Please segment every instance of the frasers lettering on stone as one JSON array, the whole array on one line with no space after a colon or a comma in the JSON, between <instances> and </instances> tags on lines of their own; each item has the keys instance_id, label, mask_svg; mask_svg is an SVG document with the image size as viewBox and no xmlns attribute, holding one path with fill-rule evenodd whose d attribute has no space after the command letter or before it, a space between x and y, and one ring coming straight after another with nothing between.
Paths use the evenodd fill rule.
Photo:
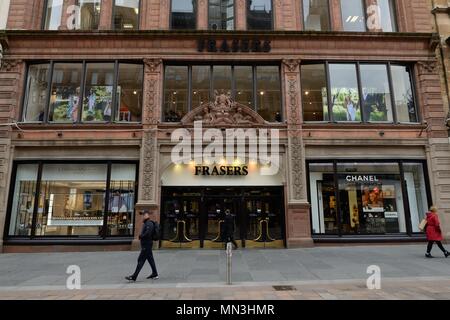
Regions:
<instances>
[{"instance_id":1,"label":"frasers lettering on stone","mask_svg":"<svg viewBox=\"0 0 450 320\"><path fill-rule=\"evenodd\" d=\"M249 172L247 166L219 166L221 167L215 166L211 167L207 166L196 166L195 169L195 175L198 176L248 176Z\"/></svg>"}]
</instances>

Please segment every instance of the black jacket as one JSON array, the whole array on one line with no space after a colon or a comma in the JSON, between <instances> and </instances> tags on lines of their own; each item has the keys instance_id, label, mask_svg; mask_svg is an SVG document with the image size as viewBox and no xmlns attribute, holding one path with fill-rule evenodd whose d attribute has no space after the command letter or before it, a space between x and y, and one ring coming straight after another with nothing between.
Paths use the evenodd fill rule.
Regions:
<instances>
[{"instance_id":1,"label":"black jacket","mask_svg":"<svg viewBox=\"0 0 450 320\"><path fill-rule=\"evenodd\" d=\"M235 229L234 218L231 214L225 216L224 221L223 233L224 237L231 237L234 235Z\"/></svg>"},{"instance_id":2,"label":"black jacket","mask_svg":"<svg viewBox=\"0 0 450 320\"><path fill-rule=\"evenodd\" d=\"M146 220L143 225L142 230L139 237L142 246L153 246L153 241L154 223L150 220Z\"/></svg>"}]
</instances>

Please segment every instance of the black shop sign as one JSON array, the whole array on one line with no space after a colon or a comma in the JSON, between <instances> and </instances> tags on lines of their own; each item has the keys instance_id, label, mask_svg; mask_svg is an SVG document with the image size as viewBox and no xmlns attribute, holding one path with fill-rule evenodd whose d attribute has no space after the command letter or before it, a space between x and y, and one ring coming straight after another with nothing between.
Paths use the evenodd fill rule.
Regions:
<instances>
[{"instance_id":1,"label":"black shop sign","mask_svg":"<svg viewBox=\"0 0 450 320\"><path fill-rule=\"evenodd\" d=\"M205 52L216 53L214 52L239 53L237 52L246 53L252 52L261 53L267 53L271 51L271 40L251 39L235 39L229 40L203 39L199 39L198 42L198 52Z\"/></svg>"}]
</instances>

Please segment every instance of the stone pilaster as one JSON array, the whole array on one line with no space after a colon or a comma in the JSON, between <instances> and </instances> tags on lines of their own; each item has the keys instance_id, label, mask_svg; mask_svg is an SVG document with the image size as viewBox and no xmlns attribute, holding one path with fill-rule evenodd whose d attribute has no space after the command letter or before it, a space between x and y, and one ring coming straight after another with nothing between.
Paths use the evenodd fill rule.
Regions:
<instances>
[{"instance_id":1,"label":"stone pilaster","mask_svg":"<svg viewBox=\"0 0 450 320\"><path fill-rule=\"evenodd\" d=\"M19 107L20 97L21 74L23 71L24 62L20 60L16 60L4 59L0 68L0 123L4 125L14 121L14 116ZM11 140L11 126L0 126L0 201L3 205L0 208L0 252L2 252L2 242L4 237L5 221L6 221L8 196L11 162L12 157Z\"/></svg>"},{"instance_id":2,"label":"stone pilaster","mask_svg":"<svg viewBox=\"0 0 450 320\"><path fill-rule=\"evenodd\" d=\"M101 7L99 23L99 30L111 30L112 28L112 24L113 4L114 0L101 0Z\"/></svg>"},{"instance_id":3,"label":"stone pilaster","mask_svg":"<svg viewBox=\"0 0 450 320\"><path fill-rule=\"evenodd\" d=\"M246 30L247 28L247 5L246 0L236 0L235 17L235 29L238 30Z\"/></svg>"},{"instance_id":4,"label":"stone pilaster","mask_svg":"<svg viewBox=\"0 0 450 320\"><path fill-rule=\"evenodd\" d=\"M142 219L139 213L145 211L149 211L154 214L155 219L159 221L158 180L157 172L159 154L157 129L160 117L160 113L162 84L162 59L144 59L145 70L144 73L144 87L143 116L142 118L144 129L141 148L140 171L139 178L139 196L138 203L136 207L136 216L135 235L138 236L142 222ZM132 245L135 249L139 244L137 237Z\"/></svg>"},{"instance_id":5,"label":"stone pilaster","mask_svg":"<svg viewBox=\"0 0 450 320\"><path fill-rule=\"evenodd\" d=\"M417 72L420 101L423 117L427 123L428 127L429 148L427 150L429 162L429 170L434 203L439 209L442 226L443 231L447 240L450 239L450 147L447 130L445 122L446 116L444 109L441 92L441 85L437 61L432 60L420 61L417 65Z\"/></svg>"},{"instance_id":6,"label":"stone pilaster","mask_svg":"<svg viewBox=\"0 0 450 320\"><path fill-rule=\"evenodd\" d=\"M206 0L198 0L197 3L197 29L200 30L206 30L209 28L208 23L209 16L208 7L208 1Z\"/></svg>"},{"instance_id":7,"label":"stone pilaster","mask_svg":"<svg viewBox=\"0 0 450 320\"><path fill-rule=\"evenodd\" d=\"M288 190L287 231L287 241L288 247L312 246L313 242L311 236L310 211L310 206L307 200L307 193L305 163L305 147L303 142L302 129L301 104L300 71L300 60L293 59L283 60L283 75L285 98L285 115L288 125L288 141L289 146L288 151Z\"/></svg>"}]
</instances>

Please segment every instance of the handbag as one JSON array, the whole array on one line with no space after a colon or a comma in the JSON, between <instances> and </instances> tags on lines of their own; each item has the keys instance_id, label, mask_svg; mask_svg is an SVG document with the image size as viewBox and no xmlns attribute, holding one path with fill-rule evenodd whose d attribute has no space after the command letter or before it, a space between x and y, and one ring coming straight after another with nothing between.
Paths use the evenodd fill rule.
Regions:
<instances>
[{"instance_id":1,"label":"handbag","mask_svg":"<svg viewBox=\"0 0 450 320\"><path fill-rule=\"evenodd\" d=\"M427 225L427 219L424 218L420 223L419 226L418 225L420 231L424 231Z\"/></svg>"}]
</instances>

